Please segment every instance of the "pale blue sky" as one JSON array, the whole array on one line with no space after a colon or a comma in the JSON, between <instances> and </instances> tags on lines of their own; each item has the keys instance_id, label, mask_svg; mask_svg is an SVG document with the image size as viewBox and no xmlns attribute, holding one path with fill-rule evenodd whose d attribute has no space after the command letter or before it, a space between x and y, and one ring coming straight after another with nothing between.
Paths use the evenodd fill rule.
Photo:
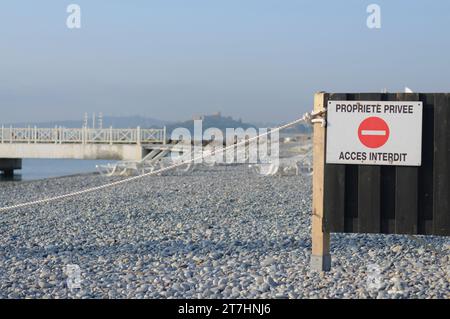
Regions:
<instances>
[{"instance_id":1,"label":"pale blue sky","mask_svg":"<svg viewBox=\"0 0 450 319\"><path fill-rule=\"evenodd\" d=\"M311 107L314 91L381 91L384 87L391 91L402 91L406 85L417 91L450 91L450 0L391 0L387 1L327 0L296 1L292 0L164 0L157 1L81 0L64 1L60 0L2 0L0 7L0 122L82 118L84 112L100 111L112 115L141 115L164 119L185 119L194 114L221 111L225 114L249 120L282 122L295 118ZM80 4L82 11L82 28L77 30L66 29L66 7L71 3ZM372 3L380 4L382 11L382 29L368 30L366 7Z\"/></svg>"}]
</instances>

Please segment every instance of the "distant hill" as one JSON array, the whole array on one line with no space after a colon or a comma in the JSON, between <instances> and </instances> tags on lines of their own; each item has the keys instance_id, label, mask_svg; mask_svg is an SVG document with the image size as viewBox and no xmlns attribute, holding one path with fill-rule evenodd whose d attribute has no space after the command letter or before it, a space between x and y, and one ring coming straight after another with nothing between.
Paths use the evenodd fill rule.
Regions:
<instances>
[{"instance_id":1,"label":"distant hill","mask_svg":"<svg viewBox=\"0 0 450 319\"><path fill-rule=\"evenodd\" d=\"M273 128L279 126L277 123L271 122L251 122L252 125L258 128Z\"/></svg>"},{"instance_id":2,"label":"distant hill","mask_svg":"<svg viewBox=\"0 0 450 319\"><path fill-rule=\"evenodd\" d=\"M283 131L284 133L299 134L297 133L304 134L311 134L313 130L312 131L312 126L308 124L305 124L301 123L303 124L298 124L284 130Z\"/></svg>"},{"instance_id":3,"label":"distant hill","mask_svg":"<svg viewBox=\"0 0 450 319\"><path fill-rule=\"evenodd\" d=\"M139 126L143 128L161 128L169 122L161 120L139 116L118 117L112 116L103 116L103 127L106 128L112 126L116 128L135 128ZM4 125L12 125L18 127L22 127L33 126L51 128L51 127L60 126L68 128L80 128L84 125L82 120L64 120L62 121L36 122L10 123ZM89 127L93 126L92 125L92 118L88 123ZM98 120L96 124L98 127Z\"/></svg>"},{"instance_id":4,"label":"distant hill","mask_svg":"<svg viewBox=\"0 0 450 319\"><path fill-rule=\"evenodd\" d=\"M312 133L312 129L311 125L302 123L293 126L287 129L283 130L283 133L299 134L305 134ZM260 128L275 128L283 125L287 123L283 123L263 122L253 122L252 124L257 127Z\"/></svg>"},{"instance_id":5,"label":"distant hill","mask_svg":"<svg viewBox=\"0 0 450 319\"><path fill-rule=\"evenodd\" d=\"M194 132L194 119L198 120L202 120L202 127L203 131L209 128L217 128L225 134L227 128L240 128L244 129L253 128L257 127L248 123L242 122L242 120L236 120L229 116L224 118L219 112L218 114L200 116L187 121L179 122L174 123L166 125L169 136L174 129L179 128L184 128L188 129L191 133L192 136Z\"/></svg>"},{"instance_id":6,"label":"distant hill","mask_svg":"<svg viewBox=\"0 0 450 319\"><path fill-rule=\"evenodd\" d=\"M158 128L167 127L167 133L170 134L173 129L181 127L186 128L193 134L193 119L179 122L172 122L151 118L140 116L103 116L103 127L107 128L111 126L115 128L135 128L139 126L142 128ZM246 129L251 127L256 128L272 128L277 127L281 124L271 123L246 123L239 119L237 120L229 116L223 116L219 113L201 116L193 118L203 120L202 125L204 130L211 127L218 128L225 133L226 128L241 128ZM37 122L5 123L0 123L6 126L12 125L15 127L22 127L35 126L39 127L52 128L56 126L60 126L68 128L81 128L84 122L81 120L67 120L59 121ZM285 133L311 133L313 129L308 125L300 124L291 128L284 130ZM87 122L90 128L92 125L92 118ZM96 124L98 127L98 120Z\"/></svg>"}]
</instances>

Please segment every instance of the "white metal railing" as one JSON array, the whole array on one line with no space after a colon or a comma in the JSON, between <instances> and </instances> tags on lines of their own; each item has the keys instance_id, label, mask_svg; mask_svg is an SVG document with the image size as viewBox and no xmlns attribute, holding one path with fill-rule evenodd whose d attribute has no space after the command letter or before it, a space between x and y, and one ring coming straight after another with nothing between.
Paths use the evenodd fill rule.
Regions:
<instances>
[{"instance_id":1,"label":"white metal railing","mask_svg":"<svg viewBox=\"0 0 450 319\"><path fill-rule=\"evenodd\" d=\"M0 143L47 143L64 144L69 143L92 144L141 144L159 142L165 143L166 139L166 128L160 129L142 129L138 127L135 129L128 129L104 128L100 129L92 128L66 128L62 127L48 128L40 128L36 127L20 128L1 126L0 133Z\"/></svg>"}]
</instances>

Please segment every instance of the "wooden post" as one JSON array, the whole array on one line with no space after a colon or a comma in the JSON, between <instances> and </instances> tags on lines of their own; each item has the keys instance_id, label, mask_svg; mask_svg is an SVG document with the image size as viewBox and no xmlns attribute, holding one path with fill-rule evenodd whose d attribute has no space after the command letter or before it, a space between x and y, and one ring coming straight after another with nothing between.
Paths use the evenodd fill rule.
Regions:
<instances>
[{"instance_id":1,"label":"wooden post","mask_svg":"<svg viewBox=\"0 0 450 319\"><path fill-rule=\"evenodd\" d=\"M326 133L326 127L324 127L319 123L315 123L313 131L314 132L313 143L313 190L312 213L312 246L311 269L317 271L329 271L331 267L330 242L330 234L324 231L323 223L324 211L324 180ZM315 94L314 103L314 111L319 112L325 108L325 93L320 92Z\"/></svg>"}]
</instances>

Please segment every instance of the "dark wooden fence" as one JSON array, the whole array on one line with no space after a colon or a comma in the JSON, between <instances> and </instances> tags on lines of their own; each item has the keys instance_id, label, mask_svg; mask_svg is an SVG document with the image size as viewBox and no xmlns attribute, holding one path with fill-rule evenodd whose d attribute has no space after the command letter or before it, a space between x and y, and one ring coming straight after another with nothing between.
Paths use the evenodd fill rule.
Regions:
<instances>
[{"instance_id":1,"label":"dark wooden fence","mask_svg":"<svg viewBox=\"0 0 450 319\"><path fill-rule=\"evenodd\" d=\"M450 236L450 179L449 175L450 153L450 94L418 94L414 93L386 94L360 93L362 94L325 94L325 106L328 100L423 101L422 167L375 166L326 164L324 175L324 215L323 226L325 232L412 234L441 235Z\"/></svg>"}]
</instances>

